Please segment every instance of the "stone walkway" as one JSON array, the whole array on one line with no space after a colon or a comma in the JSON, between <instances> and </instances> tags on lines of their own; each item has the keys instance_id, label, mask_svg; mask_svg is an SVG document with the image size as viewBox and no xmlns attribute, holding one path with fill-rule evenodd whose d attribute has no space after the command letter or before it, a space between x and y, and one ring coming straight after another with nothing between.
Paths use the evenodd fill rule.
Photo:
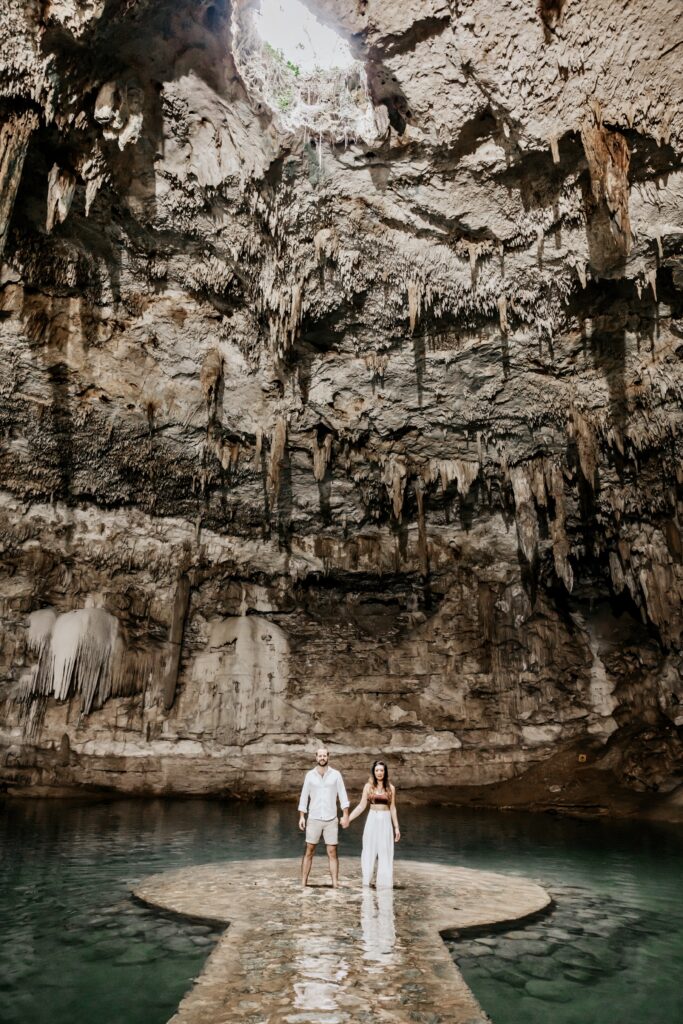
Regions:
<instances>
[{"instance_id":1,"label":"stone walkway","mask_svg":"<svg viewBox=\"0 0 683 1024\"><path fill-rule=\"evenodd\" d=\"M488 1020L452 960L440 934L515 923L548 907L552 901L544 889L526 879L426 863L402 861L397 864L395 890L363 889L360 885L360 862L343 857L341 889L331 890L325 877L326 857L317 856L311 886L303 893L298 882L299 861L291 859L231 862L198 866L153 876L133 888L134 895L149 905L186 916L230 925L172 1019L172 1024L481 1024Z\"/></svg>"}]
</instances>

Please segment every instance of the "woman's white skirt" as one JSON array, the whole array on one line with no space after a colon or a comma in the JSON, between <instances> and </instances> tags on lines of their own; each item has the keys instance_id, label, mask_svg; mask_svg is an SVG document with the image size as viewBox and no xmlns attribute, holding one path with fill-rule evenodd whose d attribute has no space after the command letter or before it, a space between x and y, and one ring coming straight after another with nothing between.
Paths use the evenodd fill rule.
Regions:
<instances>
[{"instance_id":1,"label":"woman's white skirt","mask_svg":"<svg viewBox=\"0 0 683 1024\"><path fill-rule=\"evenodd\" d=\"M361 862L363 885L370 885L376 862L377 863L376 886L380 888L385 887L393 887L394 834L390 811L370 809L368 813L363 835Z\"/></svg>"}]
</instances>

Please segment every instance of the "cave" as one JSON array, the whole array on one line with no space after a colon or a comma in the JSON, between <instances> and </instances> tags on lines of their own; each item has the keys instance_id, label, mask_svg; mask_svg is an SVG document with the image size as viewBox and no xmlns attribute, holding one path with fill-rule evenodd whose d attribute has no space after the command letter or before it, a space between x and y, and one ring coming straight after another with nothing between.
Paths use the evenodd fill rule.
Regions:
<instances>
[{"instance_id":1,"label":"cave","mask_svg":"<svg viewBox=\"0 0 683 1024\"><path fill-rule=\"evenodd\" d=\"M578 810L598 804L609 813L679 815L681 783L681 419L680 111L673 105L639 103L647 40L636 50L630 94L605 70L593 86L591 60L567 11L516 13L515 33L482 26L475 4L423 17L322 0L309 6L312 23L340 41L339 59L276 36L291 15L271 27L272 42L254 41L265 16L255 4L153 2L54 5L45 13L15 1L3 16L2 304L2 753L0 779L5 790L130 789L129 765L136 764L135 789L145 793L286 793L314 736L350 767L357 750L382 750L400 763L403 789L452 801ZM299 84L319 97L290 120L252 70L253 48ZM324 76L356 76L358 120L338 108L325 117ZM673 50L657 66L662 91L679 71ZM534 47L518 65L504 57L512 39ZM590 36L600 32L608 7L596 3ZM478 36L486 31L486 58L478 62Z\"/></svg>"},{"instance_id":2,"label":"cave","mask_svg":"<svg viewBox=\"0 0 683 1024\"><path fill-rule=\"evenodd\" d=\"M6 0L0 12L0 788L3 798L202 797L261 803L293 799L317 746L325 746L353 789L362 788L374 756L387 757L406 803L540 812L582 818L683 822L683 68L670 3L543 2L473 0L390 3L374 0L174 0Z\"/></svg>"},{"instance_id":3,"label":"cave","mask_svg":"<svg viewBox=\"0 0 683 1024\"><path fill-rule=\"evenodd\" d=\"M309 4L310 24L282 6L279 22L252 3L55 4L39 16L30 4L12 3L3 17L2 305L2 717L0 780L6 790L130 789L129 763L140 793L286 793L314 736L350 767L356 750L382 750L400 762L403 786L418 798L425 787L447 801L679 816L681 781L681 315L679 116L676 105L638 103L649 43L636 48L630 94L605 70L593 88L591 58L562 5L517 14L513 33L486 27L486 59L476 57L483 23L472 3L455 18L438 9L423 18L331 1ZM679 71L673 50L657 65L662 94ZM512 39L534 48L514 68L504 55ZM599 34L609 7L597 3L590 35Z\"/></svg>"}]
</instances>

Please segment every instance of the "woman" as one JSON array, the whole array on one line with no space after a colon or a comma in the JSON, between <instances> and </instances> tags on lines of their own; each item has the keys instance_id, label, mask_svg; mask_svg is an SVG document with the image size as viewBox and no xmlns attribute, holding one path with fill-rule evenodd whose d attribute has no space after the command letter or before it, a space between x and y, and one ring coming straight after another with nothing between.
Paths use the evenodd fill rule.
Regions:
<instances>
[{"instance_id":1,"label":"woman","mask_svg":"<svg viewBox=\"0 0 683 1024\"><path fill-rule=\"evenodd\" d=\"M364 812L370 804L370 808L364 829L361 859L363 886L369 886L377 860L376 888L393 887L393 866L394 844L401 840L396 808L396 790L394 785L390 783L387 764L381 760L376 760L372 766L370 778L364 787L360 802L349 816L349 823Z\"/></svg>"}]
</instances>

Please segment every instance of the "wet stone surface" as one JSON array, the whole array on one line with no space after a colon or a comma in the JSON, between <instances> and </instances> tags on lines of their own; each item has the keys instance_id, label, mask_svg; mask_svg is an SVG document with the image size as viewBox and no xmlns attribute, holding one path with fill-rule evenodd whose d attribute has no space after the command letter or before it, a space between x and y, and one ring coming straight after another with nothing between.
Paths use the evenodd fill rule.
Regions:
<instances>
[{"instance_id":1,"label":"wet stone surface","mask_svg":"<svg viewBox=\"0 0 683 1024\"><path fill-rule=\"evenodd\" d=\"M359 862L348 858L344 861L345 880L339 890L330 889L320 863L311 886L303 893L298 882L298 860L287 859L211 864L156 875L132 887L136 897L153 907L217 925L230 923L172 1020L174 1024L355 1024L479 1024L488 1020L454 963L440 933L516 923L549 907L551 900L545 889L523 878L418 862L397 864L395 890L362 889Z\"/></svg>"}]
</instances>

